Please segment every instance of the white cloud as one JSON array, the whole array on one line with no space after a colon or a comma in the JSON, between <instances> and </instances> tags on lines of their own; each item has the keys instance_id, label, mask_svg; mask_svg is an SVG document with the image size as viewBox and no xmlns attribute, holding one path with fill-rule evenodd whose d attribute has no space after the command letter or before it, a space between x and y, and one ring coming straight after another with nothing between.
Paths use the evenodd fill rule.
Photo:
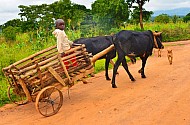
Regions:
<instances>
[{"instance_id":1,"label":"white cloud","mask_svg":"<svg viewBox=\"0 0 190 125\"><path fill-rule=\"evenodd\" d=\"M145 9L150 11L151 9L151 11L158 10L168 10L178 8L186 7L190 7L190 1L188 0L166 0L168 1L164 0L151 0L145 4L144 7Z\"/></svg>"},{"instance_id":2,"label":"white cloud","mask_svg":"<svg viewBox=\"0 0 190 125\"><path fill-rule=\"evenodd\" d=\"M72 2L78 4L87 6L85 7L89 9L91 8L91 4L96 0L71 0Z\"/></svg>"},{"instance_id":3,"label":"white cloud","mask_svg":"<svg viewBox=\"0 0 190 125\"><path fill-rule=\"evenodd\" d=\"M18 7L20 5L27 5L25 6L32 5L39 5L44 3L49 4L53 3L54 2L58 0L1 0L0 3L0 25L5 23L10 20L18 18L20 18L20 16L18 14L20 11Z\"/></svg>"}]
</instances>

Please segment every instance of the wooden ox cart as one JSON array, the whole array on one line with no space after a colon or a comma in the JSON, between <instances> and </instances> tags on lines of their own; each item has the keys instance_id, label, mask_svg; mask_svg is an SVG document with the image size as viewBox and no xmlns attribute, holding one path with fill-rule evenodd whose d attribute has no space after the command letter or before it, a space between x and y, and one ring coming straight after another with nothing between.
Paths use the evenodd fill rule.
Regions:
<instances>
[{"instance_id":1,"label":"wooden ox cart","mask_svg":"<svg viewBox=\"0 0 190 125\"><path fill-rule=\"evenodd\" d=\"M10 85L8 88L8 96L11 101L17 104L24 104L31 101L35 102L35 105L38 112L44 116L49 116L53 115L57 113L61 107L63 103L63 96L60 90L61 88L66 86L71 87L76 81L81 79L94 71L92 64L94 62L100 57L106 53L113 49L113 45L96 55L91 58L89 56L84 45L78 45L64 53L68 56L61 57L57 51L56 46L53 46L41 51L36 53L9 66L5 68L3 68L3 72L7 80ZM68 63L64 63L65 60Z\"/></svg>"}]
</instances>

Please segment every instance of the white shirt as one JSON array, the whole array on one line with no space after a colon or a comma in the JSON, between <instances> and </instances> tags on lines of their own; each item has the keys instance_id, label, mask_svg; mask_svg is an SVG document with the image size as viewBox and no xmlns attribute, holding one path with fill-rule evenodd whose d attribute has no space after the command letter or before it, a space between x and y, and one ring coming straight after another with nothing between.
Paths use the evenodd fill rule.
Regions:
<instances>
[{"instance_id":1,"label":"white shirt","mask_svg":"<svg viewBox=\"0 0 190 125\"><path fill-rule=\"evenodd\" d=\"M72 45L72 41L68 40L68 38L64 30L56 29L51 33L57 38L57 48L59 53L65 52L66 51L70 49L71 47L70 46Z\"/></svg>"}]
</instances>

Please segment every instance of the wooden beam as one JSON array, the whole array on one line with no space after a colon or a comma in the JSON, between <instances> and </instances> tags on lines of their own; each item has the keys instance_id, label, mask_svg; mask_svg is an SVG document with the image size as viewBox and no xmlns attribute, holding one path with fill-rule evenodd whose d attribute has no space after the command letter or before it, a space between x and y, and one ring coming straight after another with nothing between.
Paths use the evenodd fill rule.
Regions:
<instances>
[{"instance_id":1,"label":"wooden beam","mask_svg":"<svg viewBox=\"0 0 190 125\"><path fill-rule=\"evenodd\" d=\"M65 54L68 54L77 50L80 49L84 48L86 46L83 44L80 46L79 46L72 48L69 50L65 51Z\"/></svg>"},{"instance_id":2,"label":"wooden beam","mask_svg":"<svg viewBox=\"0 0 190 125\"><path fill-rule=\"evenodd\" d=\"M109 52L114 49L114 45L112 45L102 51L95 55L91 58L90 59L92 63L94 62L101 57Z\"/></svg>"},{"instance_id":3,"label":"wooden beam","mask_svg":"<svg viewBox=\"0 0 190 125\"><path fill-rule=\"evenodd\" d=\"M51 62L57 59L57 55L54 55L54 56L50 58L45 60L38 63L38 66L41 66ZM27 72L28 71L36 68L36 63L32 65L21 70L20 69L20 73Z\"/></svg>"},{"instance_id":4,"label":"wooden beam","mask_svg":"<svg viewBox=\"0 0 190 125\"><path fill-rule=\"evenodd\" d=\"M68 72L65 65L64 64L61 58L60 54L58 54L58 58L63 68L67 78L69 79L69 83L71 84L72 82Z\"/></svg>"},{"instance_id":5,"label":"wooden beam","mask_svg":"<svg viewBox=\"0 0 190 125\"><path fill-rule=\"evenodd\" d=\"M67 86L66 85L64 81L56 71L51 67L49 67L48 70L55 78L58 82L60 82L63 86Z\"/></svg>"},{"instance_id":6,"label":"wooden beam","mask_svg":"<svg viewBox=\"0 0 190 125\"><path fill-rule=\"evenodd\" d=\"M19 75L22 77L20 78L26 78L28 76L35 74L37 71L37 69L34 69L29 71L23 75ZM50 66L52 66L56 64L57 62L58 64L58 60L56 60L52 62L40 67L40 70L43 70L49 67Z\"/></svg>"},{"instance_id":7,"label":"wooden beam","mask_svg":"<svg viewBox=\"0 0 190 125\"><path fill-rule=\"evenodd\" d=\"M32 101L32 98L30 94L28 89L27 89L26 85L22 79L20 77L18 80L20 84L21 85L23 90L26 95L28 101Z\"/></svg>"}]
</instances>

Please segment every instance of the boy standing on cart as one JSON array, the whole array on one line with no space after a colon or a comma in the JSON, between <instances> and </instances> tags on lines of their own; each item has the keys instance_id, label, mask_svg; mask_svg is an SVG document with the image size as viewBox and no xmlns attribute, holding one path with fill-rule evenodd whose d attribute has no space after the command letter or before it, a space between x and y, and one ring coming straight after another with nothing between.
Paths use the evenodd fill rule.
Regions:
<instances>
[{"instance_id":1,"label":"boy standing on cart","mask_svg":"<svg viewBox=\"0 0 190 125\"><path fill-rule=\"evenodd\" d=\"M64 30L65 28L65 24L64 20L60 19L57 19L55 22L56 28L53 32L52 34L57 38L57 47L58 51L61 55L61 57L67 56L67 54L65 54L65 51L69 50L71 47L73 43L73 42L69 40ZM76 58L72 58L71 60L73 64L71 65L75 67L77 66ZM65 64L67 69L69 68L68 66L69 62L68 61L64 61L64 65Z\"/></svg>"},{"instance_id":2,"label":"boy standing on cart","mask_svg":"<svg viewBox=\"0 0 190 125\"><path fill-rule=\"evenodd\" d=\"M67 56L69 54L65 54L66 51L70 49L71 49L71 47L73 43L73 42L69 40L64 30L65 28L65 24L64 20L60 19L57 19L55 22L56 28L53 32L52 34L57 38L57 47L58 51L61 55L61 57ZM77 65L78 65L75 57L71 59L72 65L72 66L77 67ZM66 64L66 69L69 69L69 61L64 61L65 66ZM82 83L87 83L87 82L84 78L80 79L84 82Z\"/></svg>"},{"instance_id":3,"label":"boy standing on cart","mask_svg":"<svg viewBox=\"0 0 190 125\"><path fill-rule=\"evenodd\" d=\"M53 32L53 33L57 39L57 46L58 52L62 55L64 55L64 52L70 49L73 42L69 40L64 30L65 28L65 22L61 19L57 19L55 22L56 28Z\"/></svg>"}]
</instances>

